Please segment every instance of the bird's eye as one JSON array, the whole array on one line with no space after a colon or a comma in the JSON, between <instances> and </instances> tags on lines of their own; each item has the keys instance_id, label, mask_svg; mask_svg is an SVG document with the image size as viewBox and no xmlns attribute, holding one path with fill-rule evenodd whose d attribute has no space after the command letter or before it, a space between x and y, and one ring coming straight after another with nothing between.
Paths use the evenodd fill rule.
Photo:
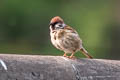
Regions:
<instances>
[{"instance_id":1,"label":"bird's eye","mask_svg":"<svg viewBox=\"0 0 120 80\"><path fill-rule=\"evenodd\" d=\"M60 27L62 27L62 24L57 25Z\"/></svg>"}]
</instances>

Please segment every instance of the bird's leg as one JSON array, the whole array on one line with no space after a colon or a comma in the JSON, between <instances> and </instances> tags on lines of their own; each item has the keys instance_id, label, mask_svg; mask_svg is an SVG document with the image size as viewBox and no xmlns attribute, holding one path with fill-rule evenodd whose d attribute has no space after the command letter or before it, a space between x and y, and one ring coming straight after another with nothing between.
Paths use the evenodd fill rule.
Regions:
<instances>
[{"instance_id":1,"label":"bird's leg","mask_svg":"<svg viewBox=\"0 0 120 80\"><path fill-rule=\"evenodd\" d=\"M71 55L71 56L68 57L71 59L75 59L74 53L75 55L74 51Z\"/></svg>"},{"instance_id":2,"label":"bird's leg","mask_svg":"<svg viewBox=\"0 0 120 80\"><path fill-rule=\"evenodd\" d=\"M89 54L84 48L81 48L80 51L88 58L92 59L94 58L90 55Z\"/></svg>"},{"instance_id":3,"label":"bird's leg","mask_svg":"<svg viewBox=\"0 0 120 80\"><path fill-rule=\"evenodd\" d=\"M64 55L64 57L68 57L67 54L68 53L64 53L63 57Z\"/></svg>"}]
</instances>

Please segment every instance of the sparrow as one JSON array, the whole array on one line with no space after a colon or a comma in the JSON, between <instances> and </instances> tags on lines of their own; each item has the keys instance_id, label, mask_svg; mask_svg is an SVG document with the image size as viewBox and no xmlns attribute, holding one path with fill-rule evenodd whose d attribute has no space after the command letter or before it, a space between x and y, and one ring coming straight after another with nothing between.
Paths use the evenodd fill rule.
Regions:
<instances>
[{"instance_id":1,"label":"sparrow","mask_svg":"<svg viewBox=\"0 0 120 80\"><path fill-rule=\"evenodd\" d=\"M54 17L51 19L49 26L50 24L50 31L51 41L54 46L58 49L62 51L64 51L64 55L62 56L67 57L71 59L76 57L73 55L78 51L80 51L88 58L92 59L93 57L90 55L89 54L82 45L82 41L79 36L79 35L76 30L69 26L64 23L63 19L58 16ZM72 54L69 56L67 56L68 53Z\"/></svg>"}]
</instances>

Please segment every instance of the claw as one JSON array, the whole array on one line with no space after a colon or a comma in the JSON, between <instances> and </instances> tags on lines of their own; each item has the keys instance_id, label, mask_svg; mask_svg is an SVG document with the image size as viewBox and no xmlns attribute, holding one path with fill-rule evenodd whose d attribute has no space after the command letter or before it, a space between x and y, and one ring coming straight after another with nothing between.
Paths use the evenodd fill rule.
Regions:
<instances>
[{"instance_id":1,"label":"claw","mask_svg":"<svg viewBox=\"0 0 120 80\"><path fill-rule=\"evenodd\" d=\"M66 53L64 53L63 57L64 55L64 57L68 57Z\"/></svg>"},{"instance_id":2,"label":"claw","mask_svg":"<svg viewBox=\"0 0 120 80\"><path fill-rule=\"evenodd\" d=\"M74 56L68 56L69 59L76 59L76 57Z\"/></svg>"},{"instance_id":3,"label":"claw","mask_svg":"<svg viewBox=\"0 0 120 80\"><path fill-rule=\"evenodd\" d=\"M68 58L70 56L64 55L63 56L63 57L67 57Z\"/></svg>"}]
</instances>

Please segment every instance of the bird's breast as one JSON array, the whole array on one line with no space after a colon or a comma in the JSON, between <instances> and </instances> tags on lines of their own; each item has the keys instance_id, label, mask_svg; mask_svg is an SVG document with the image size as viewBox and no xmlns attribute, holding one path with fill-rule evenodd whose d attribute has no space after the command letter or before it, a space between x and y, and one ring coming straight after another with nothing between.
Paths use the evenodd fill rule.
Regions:
<instances>
[{"instance_id":1,"label":"bird's breast","mask_svg":"<svg viewBox=\"0 0 120 80\"><path fill-rule=\"evenodd\" d=\"M60 43L59 39L60 40L59 38L58 40L58 31L53 31L51 32L50 33L51 37L51 41L54 46L58 49L62 50Z\"/></svg>"}]
</instances>

